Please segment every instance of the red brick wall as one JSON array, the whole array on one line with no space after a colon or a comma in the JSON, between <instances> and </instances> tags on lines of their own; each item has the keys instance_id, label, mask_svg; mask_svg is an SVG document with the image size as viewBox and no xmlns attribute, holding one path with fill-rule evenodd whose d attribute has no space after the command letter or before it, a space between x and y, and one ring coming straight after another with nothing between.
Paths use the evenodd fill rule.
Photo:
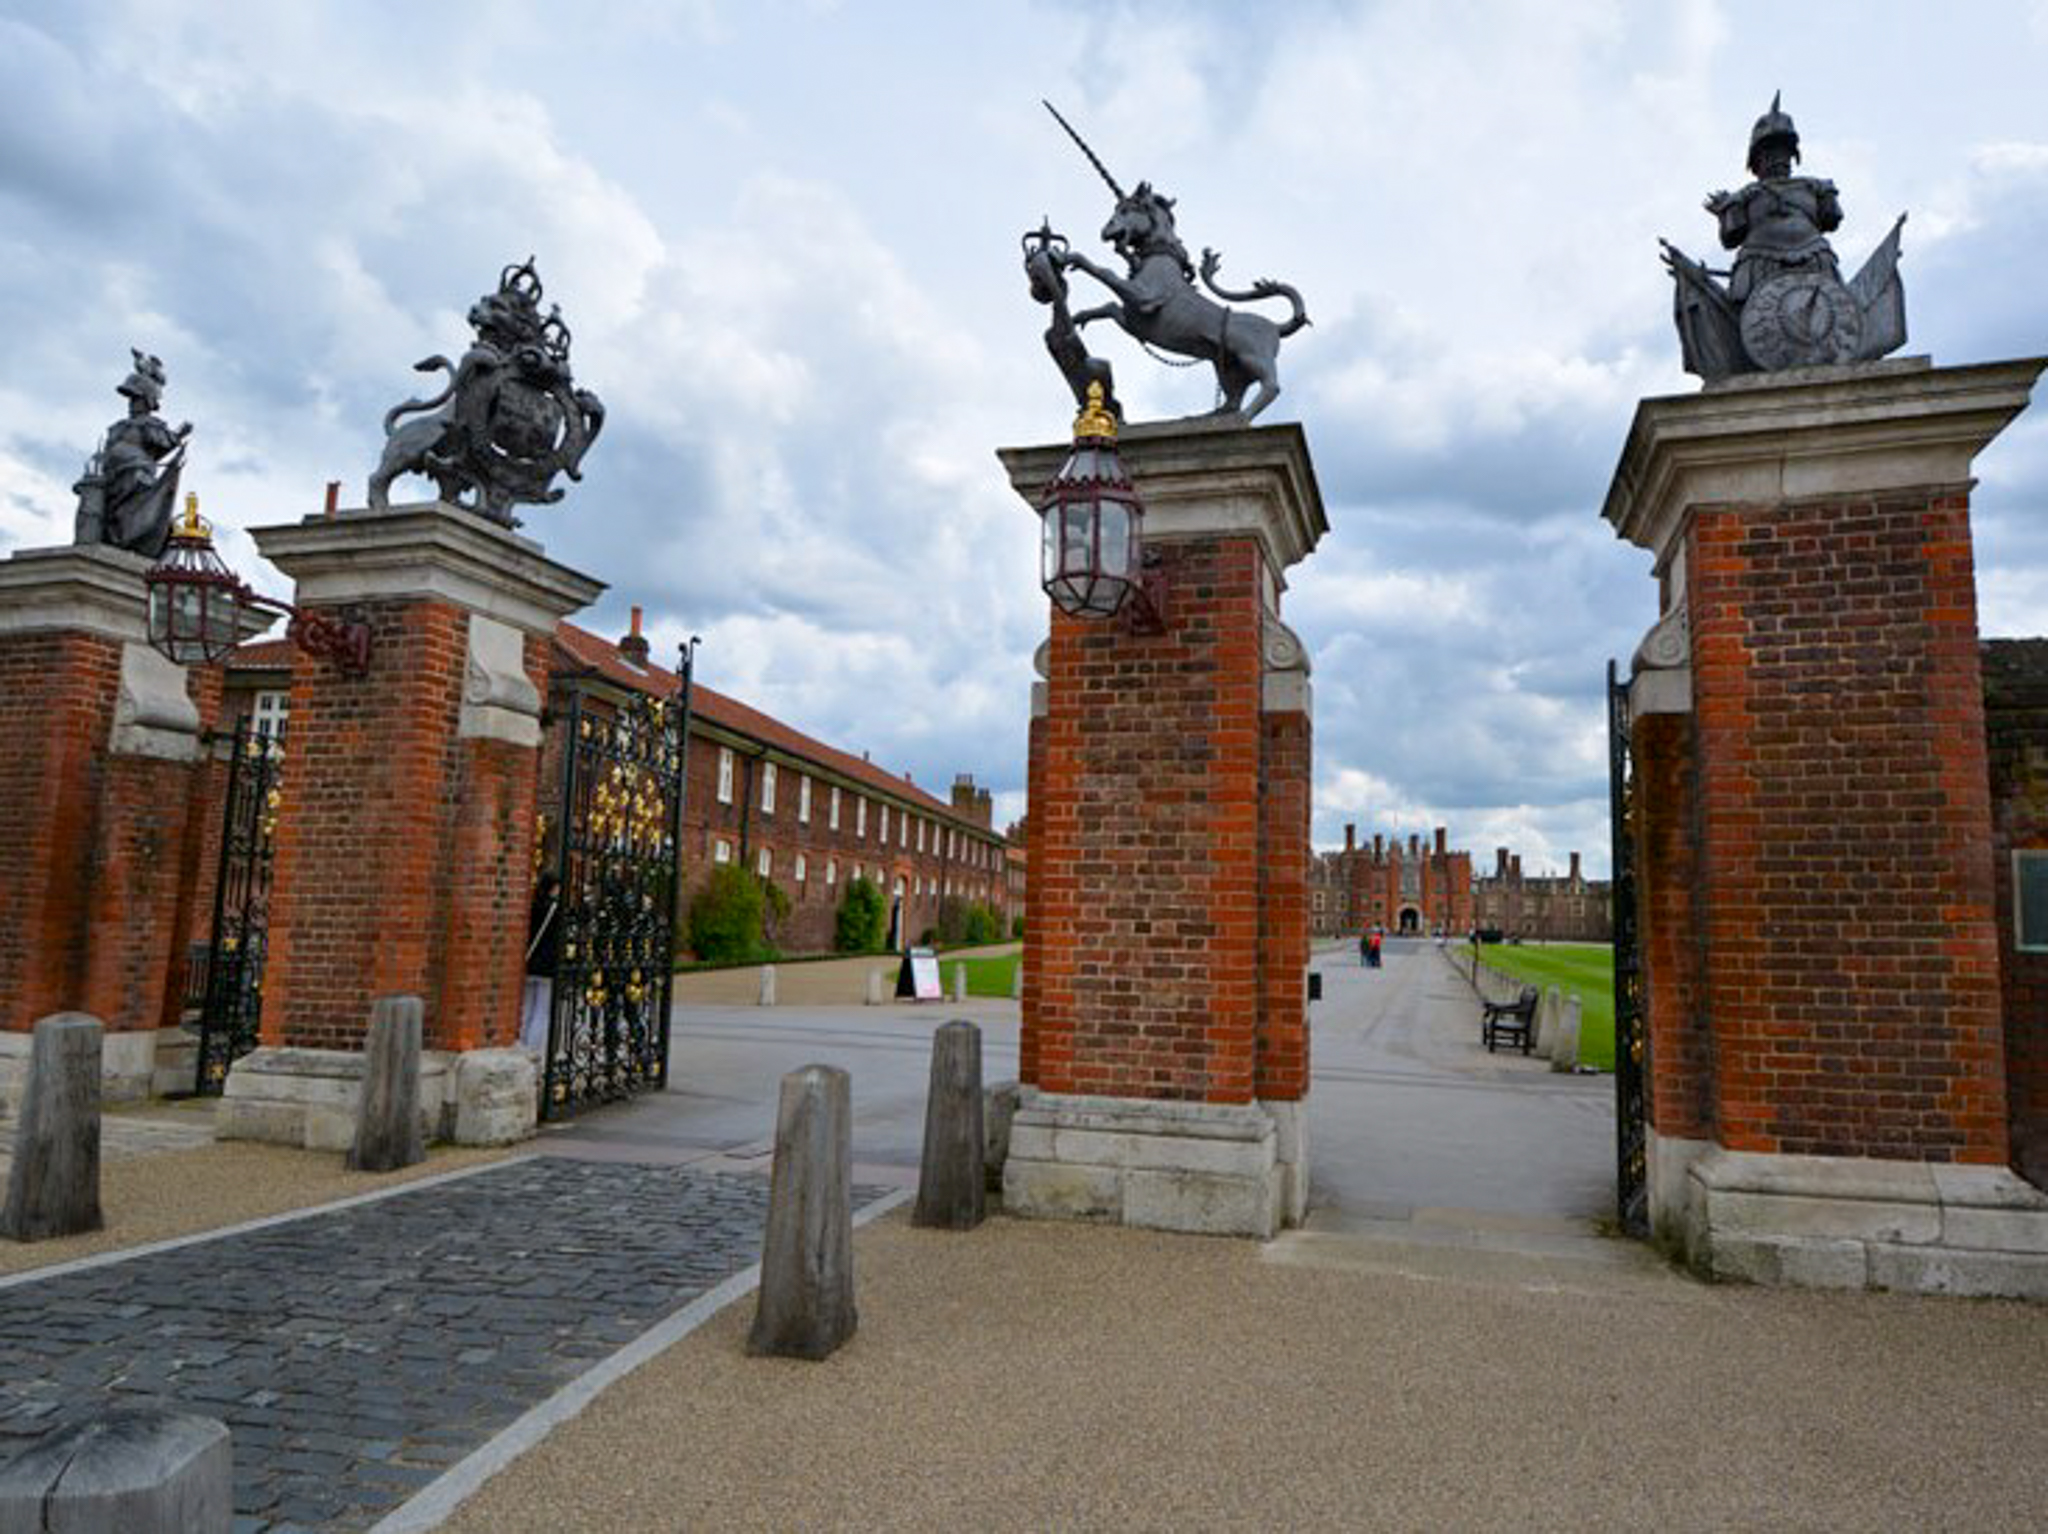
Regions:
<instances>
[{"instance_id":1,"label":"red brick wall","mask_svg":"<svg viewBox=\"0 0 2048 1534\"><path fill-rule=\"evenodd\" d=\"M188 763L125 755L106 759L92 845L80 1008L102 1020L109 1032L156 1028L162 1024L167 989L177 979L174 949L186 821L195 766Z\"/></svg>"},{"instance_id":2,"label":"red brick wall","mask_svg":"<svg viewBox=\"0 0 2048 1534\"><path fill-rule=\"evenodd\" d=\"M26 1032L41 1016L81 1006L100 799L120 665L119 641L78 632L38 632L0 636L0 736L8 743L0 753L0 888L7 896L6 920L0 920L0 1028Z\"/></svg>"},{"instance_id":3,"label":"red brick wall","mask_svg":"<svg viewBox=\"0 0 2048 1534\"><path fill-rule=\"evenodd\" d=\"M2048 953L2017 951L2012 856L2014 849L2048 849L2048 639L1989 642L1983 648L1984 693L1993 820L1993 860L2001 970L2012 1166L2035 1184L2048 1189Z\"/></svg>"},{"instance_id":4,"label":"red brick wall","mask_svg":"<svg viewBox=\"0 0 2048 1534\"><path fill-rule=\"evenodd\" d=\"M1309 1031L1305 991L1309 946L1309 888L1312 732L1308 713L1268 712L1262 719L1261 795L1259 802L1260 880L1259 1024L1256 1040L1255 1093L1259 1099L1293 1101L1306 1096L1309 1080Z\"/></svg>"},{"instance_id":5,"label":"red brick wall","mask_svg":"<svg viewBox=\"0 0 2048 1534\"><path fill-rule=\"evenodd\" d=\"M361 604L374 644L368 675L345 677L329 663L301 655L294 660L286 790L277 830L262 1029L264 1044L359 1049L374 999L389 994L418 994L425 1000L428 1047L455 1047L449 1026L466 1026L467 1011L450 1014L439 1003L458 862L455 849L468 748L456 735L466 661L466 611L444 601L392 599ZM514 923L523 940L524 899Z\"/></svg>"},{"instance_id":6,"label":"red brick wall","mask_svg":"<svg viewBox=\"0 0 2048 1534\"><path fill-rule=\"evenodd\" d=\"M1695 746L1690 715L1651 714L1633 721L1637 816L1636 845L1639 930L1650 1046L1649 1121L1661 1136L1690 1139L1713 1138L1713 1043L1700 1008L1701 912L1695 907L1696 851Z\"/></svg>"},{"instance_id":7,"label":"red brick wall","mask_svg":"<svg viewBox=\"0 0 2048 1534\"><path fill-rule=\"evenodd\" d=\"M2008 1153L1984 732L1966 490L1940 487L1886 497L1699 509L1687 536L1701 819L1699 900L1706 1013L1714 1029L1719 1138L1730 1149L2004 1163Z\"/></svg>"},{"instance_id":8,"label":"red brick wall","mask_svg":"<svg viewBox=\"0 0 2048 1534\"><path fill-rule=\"evenodd\" d=\"M1119 622L1086 624L1055 613L1050 634L1050 712L1035 736L1027 969L1035 977L1029 1057L1039 1086L1057 1092L1242 1103L1254 1097L1260 985L1261 550L1250 537L1165 545L1160 552L1171 591L1168 633L1135 636Z\"/></svg>"}]
</instances>

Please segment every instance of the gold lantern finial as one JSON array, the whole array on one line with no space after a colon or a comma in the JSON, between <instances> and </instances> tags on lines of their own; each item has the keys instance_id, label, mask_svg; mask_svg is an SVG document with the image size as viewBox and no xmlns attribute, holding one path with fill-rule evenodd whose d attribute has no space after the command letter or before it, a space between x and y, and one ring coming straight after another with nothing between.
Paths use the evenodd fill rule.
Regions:
<instances>
[{"instance_id":1,"label":"gold lantern finial","mask_svg":"<svg viewBox=\"0 0 2048 1534\"><path fill-rule=\"evenodd\" d=\"M1073 432L1075 439L1092 438L1115 440L1117 433L1117 422L1106 408L1103 385L1098 381L1091 381L1087 387L1087 402L1074 421Z\"/></svg>"},{"instance_id":2,"label":"gold lantern finial","mask_svg":"<svg viewBox=\"0 0 2048 1534\"><path fill-rule=\"evenodd\" d=\"M184 518L178 530L181 536L195 538L202 537L206 528L198 513L198 498L196 492L188 491L185 498Z\"/></svg>"}]
</instances>

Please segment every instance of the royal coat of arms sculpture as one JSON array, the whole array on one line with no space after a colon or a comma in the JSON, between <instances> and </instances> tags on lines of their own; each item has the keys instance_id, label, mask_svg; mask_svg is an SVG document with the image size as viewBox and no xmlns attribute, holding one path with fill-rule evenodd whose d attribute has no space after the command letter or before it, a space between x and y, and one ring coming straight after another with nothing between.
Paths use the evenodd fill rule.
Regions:
<instances>
[{"instance_id":1,"label":"royal coat of arms sculpture","mask_svg":"<svg viewBox=\"0 0 2048 1534\"><path fill-rule=\"evenodd\" d=\"M402 474L419 474L434 480L441 500L515 528L514 504L553 504L566 493L552 482L559 473L579 481L581 461L602 428L605 408L595 394L574 385L569 358L571 335L556 305L541 315L542 285L532 259L502 271L497 291L478 300L467 315L476 339L458 364L438 354L416 364L416 372L445 371L448 385L433 398L407 400L385 414L386 444L381 461L369 479L368 498L372 509L388 510L390 484Z\"/></svg>"}]
</instances>

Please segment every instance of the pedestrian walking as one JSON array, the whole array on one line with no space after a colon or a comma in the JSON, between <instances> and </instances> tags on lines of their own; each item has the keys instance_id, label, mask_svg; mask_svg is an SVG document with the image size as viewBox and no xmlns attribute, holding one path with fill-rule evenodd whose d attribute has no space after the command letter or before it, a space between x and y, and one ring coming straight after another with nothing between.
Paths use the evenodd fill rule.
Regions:
<instances>
[{"instance_id":1,"label":"pedestrian walking","mask_svg":"<svg viewBox=\"0 0 2048 1534\"><path fill-rule=\"evenodd\" d=\"M551 1016L553 983L557 964L559 925L559 879L552 873L543 873L536 887L530 911L528 943L525 958L525 981L519 1038L520 1046L536 1057L543 1056L547 1048Z\"/></svg>"}]
</instances>

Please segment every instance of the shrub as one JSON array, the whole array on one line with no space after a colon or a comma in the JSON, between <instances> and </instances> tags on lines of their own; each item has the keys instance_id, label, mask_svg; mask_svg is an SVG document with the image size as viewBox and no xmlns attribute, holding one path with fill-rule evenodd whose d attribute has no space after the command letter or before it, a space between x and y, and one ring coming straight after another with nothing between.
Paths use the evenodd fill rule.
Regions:
<instances>
[{"instance_id":1,"label":"shrub","mask_svg":"<svg viewBox=\"0 0 2048 1534\"><path fill-rule=\"evenodd\" d=\"M834 947L836 951L857 953L879 951L883 945L886 932L887 906L880 888L864 876L848 880L835 921Z\"/></svg>"},{"instance_id":2,"label":"shrub","mask_svg":"<svg viewBox=\"0 0 2048 1534\"><path fill-rule=\"evenodd\" d=\"M977 902L969 906L965 927L965 942L970 945L982 945L997 942L1001 933L1000 919L988 905Z\"/></svg>"},{"instance_id":3,"label":"shrub","mask_svg":"<svg viewBox=\"0 0 2048 1534\"><path fill-rule=\"evenodd\" d=\"M765 950L763 922L767 901L763 881L734 864L717 865L690 902L688 926L690 948L699 960L714 963L744 963L760 957Z\"/></svg>"},{"instance_id":4,"label":"shrub","mask_svg":"<svg viewBox=\"0 0 2048 1534\"><path fill-rule=\"evenodd\" d=\"M1012 937L1016 939L1022 939L1025 933L1025 917L1020 914L1013 917L1012 922Z\"/></svg>"}]
</instances>

